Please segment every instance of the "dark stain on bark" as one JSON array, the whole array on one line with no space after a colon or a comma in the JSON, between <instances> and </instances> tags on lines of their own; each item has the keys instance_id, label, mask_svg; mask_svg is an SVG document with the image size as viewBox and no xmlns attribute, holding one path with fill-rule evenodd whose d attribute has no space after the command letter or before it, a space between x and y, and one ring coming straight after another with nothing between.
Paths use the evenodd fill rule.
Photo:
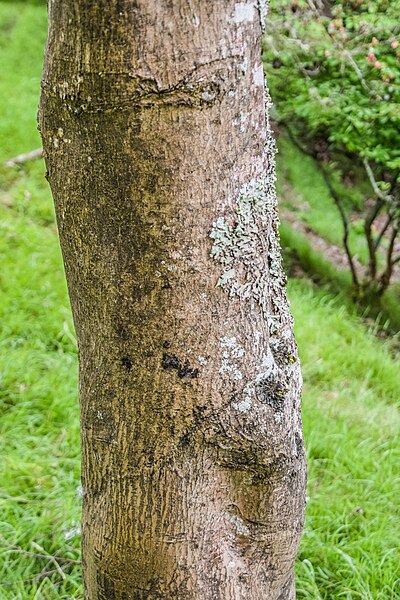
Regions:
<instances>
[{"instance_id":1,"label":"dark stain on bark","mask_svg":"<svg viewBox=\"0 0 400 600\"><path fill-rule=\"evenodd\" d=\"M163 356L162 363L162 367L165 369L179 369L180 367L180 362L178 358L175 355L169 354L164 353Z\"/></svg>"},{"instance_id":2,"label":"dark stain on bark","mask_svg":"<svg viewBox=\"0 0 400 600\"><path fill-rule=\"evenodd\" d=\"M126 371L130 371L132 367L132 361L129 356L123 356L121 359L121 364L128 370Z\"/></svg>"},{"instance_id":3,"label":"dark stain on bark","mask_svg":"<svg viewBox=\"0 0 400 600\"><path fill-rule=\"evenodd\" d=\"M186 377L190 379L198 378L199 370L200 369L191 367L186 360L183 364L179 358L172 354L163 353L162 362L162 368L167 370L176 369L178 374L178 377L182 379Z\"/></svg>"},{"instance_id":4,"label":"dark stain on bark","mask_svg":"<svg viewBox=\"0 0 400 600\"><path fill-rule=\"evenodd\" d=\"M300 457L304 455L304 448L303 441L299 434L297 433L295 433L295 437L296 451L297 456Z\"/></svg>"},{"instance_id":5,"label":"dark stain on bark","mask_svg":"<svg viewBox=\"0 0 400 600\"><path fill-rule=\"evenodd\" d=\"M189 446L190 444L190 438L191 440L190 432L186 431L181 437L179 441L179 445L183 448Z\"/></svg>"}]
</instances>

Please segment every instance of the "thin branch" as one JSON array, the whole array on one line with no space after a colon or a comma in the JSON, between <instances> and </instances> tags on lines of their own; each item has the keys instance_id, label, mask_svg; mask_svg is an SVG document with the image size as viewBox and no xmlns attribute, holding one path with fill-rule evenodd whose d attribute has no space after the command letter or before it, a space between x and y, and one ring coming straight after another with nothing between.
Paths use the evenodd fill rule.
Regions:
<instances>
[{"instance_id":1,"label":"thin branch","mask_svg":"<svg viewBox=\"0 0 400 600\"><path fill-rule=\"evenodd\" d=\"M60 565L57 561L55 557L48 553L47 558L54 564L57 571L64 580L66 579L65 573L63 571ZM46 553L46 550L41 546L34 541L31 542L31 543L33 547L41 552Z\"/></svg>"},{"instance_id":2,"label":"thin branch","mask_svg":"<svg viewBox=\"0 0 400 600\"><path fill-rule=\"evenodd\" d=\"M26 153L20 154L13 158L9 160L5 163L5 166L10 167L27 162L28 161L37 159L43 157L43 148L39 148L32 151Z\"/></svg>"},{"instance_id":3,"label":"thin branch","mask_svg":"<svg viewBox=\"0 0 400 600\"><path fill-rule=\"evenodd\" d=\"M391 265L393 266L398 263L400 262L400 255L398 256L393 260L392 259Z\"/></svg>"},{"instance_id":4,"label":"thin branch","mask_svg":"<svg viewBox=\"0 0 400 600\"><path fill-rule=\"evenodd\" d=\"M363 161L364 166L370 181L372 187L377 197L381 199L382 201L390 203L393 199L391 195L385 193L380 190L378 186L371 168L367 158L364 158Z\"/></svg>"},{"instance_id":5,"label":"thin branch","mask_svg":"<svg viewBox=\"0 0 400 600\"><path fill-rule=\"evenodd\" d=\"M63 569L68 568L68 566L78 565L82 564L80 560L72 559L71 558L43 553L38 553L24 550L24 549L14 546L6 550L5 553L17 553L38 559L47 560L47 562L40 573L28 579L24 580L24 585L49 577L58 573L62 579L66 580L66 575ZM40 545L33 541L32 544L35 548L45 551ZM4 585L8 587L12 587L13 583L5 583ZM51 563L56 567L49 570L48 568Z\"/></svg>"},{"instance_id":6,"label":"thin branch","mask_svg":"<svg viewBox=\"0 0 400 600\"><path fill-rule=\"evenodd\" d=\"M354 259L351 252L349 244L349 227L347 218L339 197L322 165L317 161L316 161L333 200L339 212L343 226L343 243L351 273L353 284L356 288L359 287L359 281ZM282 122L282 124L286 129L291 140L296 147L303 153L311 157L315 160L315 156L301 145L293 134L290 128L286 123Z\"/></svg>"},{"instance_id":7,"label":"thin branch","mask_svg":"<svg viewBox=\"0 0 400 600\"><path fill-rule=\"evenodd\" d=\"M368 265L369 274L372 280L376 279L377 266L376 245L373 238L372 229L372 225L377 216L384 205L385 204L383 200L378 198L375 203L368 212L365 219L364 228L365 235L366 237L369 255L369 267Z\"/></svg>"},{"instance_id":8,"label":"thin branch","mask_svg":"<svg viewBox=\"0 0 400 600\"><path fill-rule=\"evenodd\" d=\"M28 584L41 581L41 580L52 576L59 572L59 570L55 568L56 569L47 570L43 570L37 575L23 581L24 585ZM67 578L66 577L65 573L63 571L63 579ZM11 583L10 586L12 585Z\"/></svg>"},{"instance_id":9,"label":"thin branch","mask_svg":"<svg viewBox=\"0 0 400 600\"><path fill-rule=\"evenodd\" d=\"M30 584L34 582L38 582L45 578L50 577L56 574L62 574L62 579L64 579L65 581L66 575L62 568L66 569L71 565L75 564L75 562L80 563L80 561L75 561L68 559L68 562L64 562L62 566L58 565L56 568L48 570L48 568L52 562L51 557L44 555L41 557L45 558L50 559L40 573L23 581L23 584L26 585ZM15 585L11 582L6 582L2 584L9 589Z\"/></svg>"},{"instance_id":10,"label":"thin branch","mask_svg":"<svg viewBox=\"0 0 400 600\"><path fill-rule=\"evenodd\" d=\"M393 219L393 215L389 214L383 227L382 228L375 241L375 251L377 251L382 240L384 235Z\"/></svg>"},{"instance_id":11,"label":"thin branch","mask_svg":"<svg viewBox=\"0 0 400 600\"><path fill-rule=\"evenodd\" d=\"M315 160L313 153L306 148L301 145L296 138L288 125L284 121L280 121L280 124L285 128L288 133L290 139L297 149L298 149L304 154L308 156L309 156Z\"/></svg>"},{"instance_id":12,"label":"thin branch","mask_svg":"<svg viewBox=\"0 0 400 600\"><path fill-rule=\"evenodd\" d=\"M325 170L320 165L320 169L331 196L337 208L341 218L343 226L343 243L348 261L351 272L352 278L353 283L356 288L359 287L359 281L357 272L352 254L350 249L349 242L349 227L347 218L340 199L329 178Z\"/></svg>"},{"instance_id":13,"label":"thin branch","mask_svg":"<svg viewBox=\"0 0 400 600\"><path fill-rule=\"evenodd\" d=\"M374 93L372 91L367 84L358 65L349 51L344 51L344 56L346 57L353 68L359 79L361 84L368 93L370 94Z\"/></svg>"},{"instance_id":14,"label":"thin branch","mask_svg":"<svg viewBox=\"0 0 400 600\"><path fill-rule=\"evenodd\" d=\"M397 228L393 228L388 247L386 255L386 269L382 274L380 279L381 285L381 291L380 289L381 295L386 290L390 283L391 278L393 271L393 262L392 258L394 250L394 246L399 229Z\"/></svg>"},{"instance_id":15,"label":"thin branch","mask_svg":"<svg viewBox=\"0 0 400 600\"><path fill-rule=\"evenodd\" d=\"M81 564L80 560L73 559L56 555L54 556L47 554L43 554L31 552L20 548L15 547L5 551L8 553L18 553L35 558L53 560L54 558L57 562L61 562L73 564Z\"/></svg>"}]
</instances>

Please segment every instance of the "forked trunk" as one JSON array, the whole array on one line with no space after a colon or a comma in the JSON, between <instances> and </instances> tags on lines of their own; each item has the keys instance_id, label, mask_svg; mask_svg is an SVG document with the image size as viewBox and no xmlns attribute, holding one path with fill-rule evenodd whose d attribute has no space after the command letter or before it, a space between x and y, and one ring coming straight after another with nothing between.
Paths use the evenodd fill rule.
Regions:
<instances>
[{"instance_id":1,"label":"forked trunk","mask_svg":"<svg viewBox=\"0 0 400 600\"><path fill-rule=\"evenodd\" d=\"M152 0L49 0L49 25L39 120L55 207L79 346L83 498L83 557L85 597L90 600L241 600L294 600L293 566L303 523L305 469L300 414L301 376L281 265L274 187L274 147L266 116L267 105L261 57L261 26L265 6L254 1Z\"/></svg>"}]
</instances>

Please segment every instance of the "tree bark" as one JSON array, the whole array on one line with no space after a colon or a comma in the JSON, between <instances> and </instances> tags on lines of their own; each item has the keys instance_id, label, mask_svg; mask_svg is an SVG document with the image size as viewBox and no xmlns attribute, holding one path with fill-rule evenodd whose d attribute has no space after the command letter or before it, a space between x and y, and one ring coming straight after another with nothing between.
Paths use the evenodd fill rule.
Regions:
<instances>
[{"instance_id":1,"label":"tree bark","mask_svg":"<svg viewBox=\"0 0 400 600\"><path fill-rule=\"evenodd\" d=\"M83 500L82 544L85 598L92 600L189 599L194 600L286 600L295 598L293 567L303 523L305 468L300 411L301 375L281 265L274 185L274 146L266 115L267 106L261 57L261 29L265 4L254 0L213 2L197 0L49 0L49 25L39 117L48 174L54 200L79 348Z\"/></svg>"}]
</instances>

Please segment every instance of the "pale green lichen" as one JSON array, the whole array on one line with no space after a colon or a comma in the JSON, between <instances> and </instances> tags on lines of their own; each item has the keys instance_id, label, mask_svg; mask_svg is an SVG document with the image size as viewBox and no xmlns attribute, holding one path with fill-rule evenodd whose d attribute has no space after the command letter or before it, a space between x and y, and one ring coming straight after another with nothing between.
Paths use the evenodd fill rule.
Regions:
<instances>
[{"instance_id":1,"label":"pale green lichen","mask_svg":"<svg viewBox=\"0 0 400 600\"><path fill-rule=\"evenodd\" d=\"M253 21L255 13L255 9L254 5L246 2L235 3L235 11L232 19L231 20L232 22L237 24L249 22Z\"/></svg>"},{"instance_id":2,"label":"pale green lichen","mask_svg":"<svg viewBox=\"0 0 400 600\"><path fill-rule=\"evenodd\" d=\"M268 182L266 177L252 180L240 189L236 208L235 223L231 225L224 217L218 218L214 223L210 236L213 241L211 256L223 266L223 271L216 285L227 290L231 297L238 296L244 299L256 299L259 304L263 305L263 291L267 283L267 270L264 261L265 252L264 243L261 235L263 230L267 226L269 212L272 207L272 199L268 189ZM245 272L245 277L241 276Z\"/></svg>"},{"instance_id":3,"label":"pale green lichen","mask_svg":"<svg viewBox=\"0 0 400 600\"><path fill-rule=\"evenodd\" d=\"M246 417L255 403L271 407L279 414L276 418L276 424L283 422L282 412L289 389L288 382L292 375L301 388L296 359L297 354L293 336L293 325L285 290L286 279L282 267L279 233L279 221L276 209L277 201L275 187L275 144L268 118L271 104L267 88L265 93L266 119L265 171L242 186L238 191L236 201L231 209L214 221L210 236L213 242L210 255L222 268L216 285L229 294L230 298L245 301L259 308L265 321L268 325L269 339L265 339L260 331L255 333L255 345L259 345L262 338L264 343L262 358L251 380L246 382L238 363L244 354L238 353L239 345L235 337L220 338L222 354L220 374L233 380L242 380L243 387L231 403L231 407Z\"/></svg>"},{"instance_id":4,"label":"pale green lichen","mask_svg":"<svg viewBox=\"0 0 400 600\"><path fill-rule=\"evenodd\" d=\"M266 20L268 9L268 0L258 0L257 2L259 13L262 32L264 32L266 27Z\"/></svg>"},{"instance_id":5,"label":"pale green lichen","mask_svg":"<svg viewBox=\"0 0 400 600\"><path fill-rule=\"evenodd\" d=\"M223 376L227 375L238 381L244 378L236 361L244 356L245 352L244 348L237 343L236 337L231 337L225 336L220 339L220 343L222 350L222 355L221 366L218 372Z\"/></svg>"},{"instance_id":6,"label":"pale green lichen","mask_svg":"<svg viewBox=\"0 0 400 600\"><path fill-rule=\"evenodd\" d=\"M249 411L252 406L255 393L255 388L253 382L248 382L244 387L242 391L242 398L240 401L231 403L234 408L240 412L245 413Z\"/></svg>"},{"instance_id":7,"label":"pale green lichen","mask_svg":"<svg viewBox=\"0 0 400 600\"><path fill-rule=\"evenodd\" d=\"M258 303L269 325L271 333L278 328L283 307L278 300L286 281L282 268L278 233L279 221L276 213L275 170L274 156L276 149L267 118L267 143L265 149L268 159L266 171L258 177L251 180L240 188L232 220L222 216L214 222L210 236L213 241L211 256L222 265L223 269L216 285L227 291L231 298L236 297ZM267 114L271 105L268 94L266 98ZM275 298L276 309L271 306L271 298Z\"/></svg>"}]
</instances>

